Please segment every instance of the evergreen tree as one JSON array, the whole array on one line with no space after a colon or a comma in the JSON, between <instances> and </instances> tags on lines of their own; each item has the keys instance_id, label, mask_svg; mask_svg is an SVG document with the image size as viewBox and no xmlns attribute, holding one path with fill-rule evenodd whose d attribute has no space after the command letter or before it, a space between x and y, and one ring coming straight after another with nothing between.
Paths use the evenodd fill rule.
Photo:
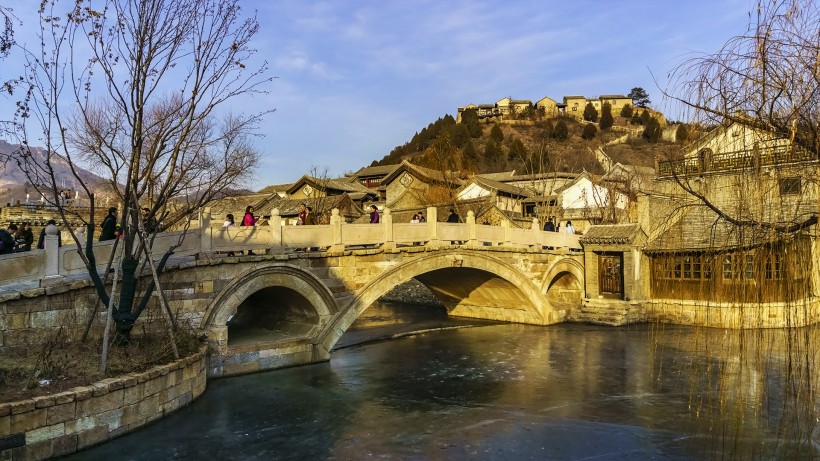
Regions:
<instances>
[{"instance_id":1,"label":"evergreen tree","mask_svg":"<svg viewBox=\"0 0 820 461\"><path fill-rule=\"evenodd\" d=\"M498 124L493 124L493 126L488 137L492 140L500 144L504 139L504 135Z\"/></svg>"},{"instance_id":2,"label":"evergreen tree","mask_svg":"<svg viewBox=\"0 0 820 461\"><path fill-rule=\"evenodd\" d=\"M633 117L633 110L631 105L627 104L621 109L620 116L626 118L628 119Z\"/></svg>"},{"instance_id":3,"label":"evergreen tree","mask_svg":"<svg viewBox=\"0 0 820 461\"><path fill-rule=\"evenodd\" d=\"M601 130L609 129L614 123L614 120L611 111L611 104L607 102L603 104L602 109L602 113L600 121L600 126Z\"/></svg>"},{"instance_id":4,"label":"evergreen tree","mask_svg":"<svg viewBox=\"0 0 820 461\"><path fill-rule=\"evenodd\" d=\"M639 107L646 108L651 102L650 98L644 89L640 87L636 87L631 90L627 96L632 99L634 107Z\"/></svg>"},{"instance_id":5,"label":"evergreen tree","mask_svg":"<svg viewBox=\"0 0 820 461\"><path fill-rule=\"evenodd\" d=\"M598 117L598 112L591 103L587 103L584 112L583 117L585 121L597 122Z\"/></svg>"},{"instance_id":6,"label":"evergreen tree","mask_svg":"<svg viewBox=\"0 0 820 461\"><path fill-rule=\"evenodd\" d=\"M461 160L461 164L463 169L474 171L478 170L479 164L479 159L478 154L472 140L468 139L464 146L462 155Z\"/></svg>"},{"instance_id":7,"label":"evergreen tree","mask_svg":"<svg viewBox=\"0 0 820 461\"><path fill-rule=\"evenodd\" d=\"M489 140L485 146L484 153L485 160L490 163L495 165L501 160L503 155L503 151L500 145L496 141Z\"/></svg>"},{"instance_id":8,"label":"evergreen tree","mask_svg":"<svg viewBox=\"0 0 820 461\"><path fill-rule=\"evenodd\" d=\"M569 134L568 126L564 120L559 120L556 124L553 130L553 135L552 133L553 138L558 140L563 141L567 139Z\"/></svg>"},{"instance_id":9,"label":"evergreen tree","mask_svg":"<svg viewBox=\"0 0 820 461\"><path fill-rule=\"evenodd\" d=\"M660 140L661 134L661 128L659 123L654 117L650 117L644 128L643 136L648 142L652 143L656 143Z\"/></svg>"},{"instance_id":10,"label":"evergreen tree","mask_svg":"<svg viewBox=\"0 0 820 461\"><path fill-rule=\"evenodd\" d=\"M594 124L590 123L588 123L584 128L582 134L582 138L588 140L592 139L596 136L597 132L597 129Z\"/></svg>"},{"instance_id":11,"label":"evergreen tree","mask_svg":"<svg viewBox=\"0 0 820 461\"><path fill-rule=\"evenodd\" d=\"M508 150L508 159L512 161L515 160L521 161L525 161L528 157L529 153L526 147L520 139L516 138L510 143Z\"/></svg>"},{"instance_id":12,"label":"evergreen tree","mask_svg":"<svg viewBox=\"0 0 820 461\"><path fill-rule=\"evenodd\" d=\"M652 118L649 112L645 110L643 110L640 115L641 124L645 126L646 126L650 119Z\"/></svg>"},{"instance_id":13,"label":"evergreen tree","mask_svg":"<svg viewBox=\"0 0 820 461\"><path fill-rule=\"evenodd\" d=\"M685 124L680 124L677 129L676 134L676 141L681 143L685 143L688 139L688 130Z\"/></svg>"},{"instance_id":14,"label":"evergreen tree","mask_svg":"<svg viewBox=\"0 0 820 461\"><path fill-rule=\"evenodd\" d=\"M452 135L451 135L453 144L459 148L463 148L466 143L470 141L471 137L469 130L464 124L456 124L450 128Z\"/></svg>"},{"instance_id":15,"label":"evergreen tree","mask_svg":"<svg viewBox=\"0 0 820 461\"><path fill-rule=\"evenodd\" d=\"M462 112L461 123L465 125L468 129L472 138L476 138L480 137L483 131L482 127L475 109L467 109Z\"/></svg>"}]
</instances>

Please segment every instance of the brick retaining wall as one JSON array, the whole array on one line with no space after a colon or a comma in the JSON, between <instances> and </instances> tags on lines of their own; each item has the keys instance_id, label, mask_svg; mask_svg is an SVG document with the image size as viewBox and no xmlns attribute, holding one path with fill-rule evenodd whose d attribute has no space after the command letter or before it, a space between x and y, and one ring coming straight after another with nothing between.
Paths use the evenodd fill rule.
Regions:
<instances>
[{"instance_id":1,"label":"brick retaining wall","mask_svg":"<svg viewBox=\"0 0 820 461\"><path fill-rule=\"evenodd\" d=\"M155 367L145 372L105 379L89 386L77 387L64 392L14 402L0 403L0 460L39 460L71 453L106 441L137 429L188 404L203 393L206 387L207 350L203 347L198 353L165 365Z\"/></svg>"}]
</instances>

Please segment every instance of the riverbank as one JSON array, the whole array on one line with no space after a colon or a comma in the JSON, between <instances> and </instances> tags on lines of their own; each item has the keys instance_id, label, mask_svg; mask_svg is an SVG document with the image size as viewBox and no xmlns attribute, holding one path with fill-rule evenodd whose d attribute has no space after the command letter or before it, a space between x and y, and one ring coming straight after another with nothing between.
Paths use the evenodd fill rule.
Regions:
<instances>
[{"instance_id":1,"label":"riverbank","mask_svg":"<svg viewBox=\"0 0 820 461\"><path fill-rule=\"evenodd\" d=\"M21 460L38 460L69 454L136 430L189 404L203 393L206 387L207 348L203 345L197 352L187 357L137 373L131 373L98 381L86 386L75 387L65 391L12 402L0 403L0 459Z\"/></svg>"}]
</instances>

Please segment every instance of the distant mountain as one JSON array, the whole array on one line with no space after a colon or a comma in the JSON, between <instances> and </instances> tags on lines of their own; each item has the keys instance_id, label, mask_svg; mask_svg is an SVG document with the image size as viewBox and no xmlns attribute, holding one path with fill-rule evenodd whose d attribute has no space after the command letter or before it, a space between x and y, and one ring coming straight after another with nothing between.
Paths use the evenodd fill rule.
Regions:
<instances>
[{"instance_id":1,"label":"distant mountain","mask_svg":"<svg viewBox=\"0 0 820 461\"><path fill-rule=\"evenodd\" d=\"M22 146L0 140L0 207L18 200L23 203L26 198L26 193L30 193L30 200L39 201L39 195L30 184L25 172L20 168L14 160L8 160L11 155ZM77 187L76 180L69 168L68 163L64 157L58 155L56 161L52 160L58 187L73 191ZM104 179L84 169L78 169L80 177L87 184L94 184ZM31 151L34 161L45 162L46 149L39 147L33 147Z\"/></svg>"}]
</instances>

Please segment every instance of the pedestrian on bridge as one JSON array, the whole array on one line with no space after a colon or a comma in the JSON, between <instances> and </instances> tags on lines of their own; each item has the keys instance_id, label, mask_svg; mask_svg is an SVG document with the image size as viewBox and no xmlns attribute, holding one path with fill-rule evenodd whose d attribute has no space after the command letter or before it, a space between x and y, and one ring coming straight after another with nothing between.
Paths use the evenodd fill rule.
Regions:
<instances>
[{"instance_id":1,"label":"pedestrian on bridge","mask_svg":"<svg viewBox=\"0 0 820 461\"><path fill-rule=\"evenodd\" d=\"M370 208L371 212L370 213L370 223L373 224L378 224L380 221L380 217L377 206L375 205L371 205Z\"/></svg>"},{"instance_id":2,"label":"pedestrian on bridge","mask_svg":"<svg viewBox=\"0 0 820 461\"><path fill-rule=\"evenodd\" d=\"M259 218L253 215L254 208L250 205L247 205L245 213L242 222L241 226L255 226Z\"/></svg>"},{"instance_id":3,"label":"pedestrian on bridge","mask_svg":"<svg viewBox=\"0 0 820 461\"><path fill-rule=\"evenodd\" d=\"M9 254L13 252L15 248L16 240L16 236L18 229L15 224L10 224L7 229L0 229L0 254Z\"/></svg>"},{"instance_id":4,"label":"pedestrian on bridge","mask_svg":"<svg viewBox=\"0 0 820 461\"><path fill-rule=\"evenodd\" d=\"M571 221L567 221L566 226L566 233L569 234L575 234L575 230L573 225L572 225Z\"/></svg>"},{"instance_id":5,"label":"pedestrian on bridge","mask_svg":"<svg viewBox=\"0 0 820 461\"><path fill-rule=\"evenodd\" d=\"M56 225L56 221L54 219L50 219L47 223L46 227L42 229L38 239L37 249L45 249L44 245L46 234L46 228L49 225ZM58 247L62 247L61 240L61 233L57 233L58 243Z\"/></svg>"},{"instance_id":6,"label":"pedestrian on bridge","mask_svg":"<svg viewBox=\"0 0 820 461\"><path fill-rule=\"evenodd\" d=\"M455 211L454 209L449 209L450 213L447 219L446 218L446 222L451 223L460 223L461 221L459 216Z\"/></svg>"},{"instance_id":7,"label":"pedestrian on bridge","mask_svg":"<svg viewBox=\"0 0 820 461\"><path fill-rule=\"evenodd\" d=\"M555 232L556 231L554 222L553 221L554 217L550 216L544 225L543 231Z\"/></svg>"},{"instance_id":8,"label":"pedestrian on bridge","mask_svg":"<svg viewBox=\"0 0 820 461\"><path fill-rule=\"evenodd\" d=\"M101 225L101 233L99 239L101 241L113 240L117 237L116 233L117 221L116 215L117 211L117 207L110 207L108 210L108 214L103 221Z\"/></svg>"},{"instance_id":9,"label":"pedestrian on bridge","mask_svg":"<svg viewBox=\"0 0 820 461\"><path fill-rule=\"evenodd\" d=\"M15 251L19 252L30 251L32 247L34 239L33 233L29 222L23 222L19 231L16 237L16 249Z\"/></svg>"}]
</instances>

